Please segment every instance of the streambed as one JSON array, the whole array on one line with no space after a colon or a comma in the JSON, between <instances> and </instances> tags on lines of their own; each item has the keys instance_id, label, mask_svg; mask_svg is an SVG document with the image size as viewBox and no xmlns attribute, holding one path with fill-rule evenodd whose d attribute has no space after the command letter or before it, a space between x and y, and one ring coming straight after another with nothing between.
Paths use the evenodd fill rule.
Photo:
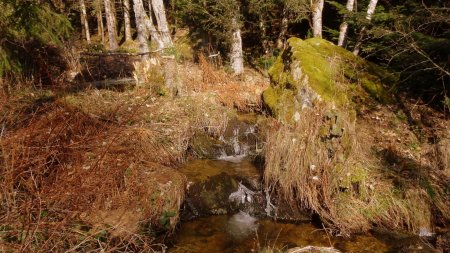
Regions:
<instances>
[{"instance_id":1,"label":"streambed","mask_svg":"<svg viewBox=\"0 0 450 253\"><path fill-rule=\"evenodd\" d=\"M246 228L233 223L233 216L223 215L219 215L196 219L189 222L183 223L174 238L174 243L168 252L181 252L185 253L190 252L215 252L219 253L232 252L255 252L264 247L268 247L278 249L286 249L295 247L316 246L328 247L332 246L344 252L388 252L395 247L372 236L362 235L349 239L345 239L338 237L329 237L324 230L319 229L310 223L293 224L276 222L269 219L264 219L256 221L257 228L250 233L245 233Z\"/></svg>"},{"instance_id":2,"label":"streambed","mask_svg":"<svg viewBox=\"0 0 450 253\"><path fill-rule=\"evenodd\" d=\"M206 217L200 217L187 221L182 221L181 225L174 236L170 239L168 252L177 252L181 253L194 252L203 253L252 252L256 252L260 249L267 247L284 250L295 247L317 246L326 247L333 247L343 252L436 252L426 246L425 242L418 237L396 239L390 236L365 234L361 235L356 235L350 238L334 237L328 234L322 229L311 222L297 222L293 223L277 222L270 218L250 215L241 210L236 210L234 214L210 215ZM180 170L187 175L188 180L199 182L208 178L225 173L231 175L258 178L260 172L254 164L248 159L243 159L238 162L233 162L221 160L193 160Z\"/></svg>"},{"instance_id":3,"label":"streambed","mask_svg":"<svg viewBox=\"0 0 450 253\"><path fill-rule=\"evenodd\" d=\"M168 252L203 252L207 253L220 252L259 252L264 248L269 248L277 250L285 250L296 247L316 246L325 247L332 247L344 252L436 252L426 245L425 241L418 237L395 237L381 233L357 235L350 238L331 236L321 227L315 226L307 215L292 214L278 206L273 205L270 209L275 208L279 213L274 214L266 208L272 204L262 189L262 169L257 167L250 155L254 150L254 143L248 143L249 138L242 138L242 133L249 134L255 134L253 125L249 124L243 127L241 123L240 131L231 129L232 134L227 138L221 138L235 148L223 149L215 159L195 159L190 161L179 170L185 174L189 182L189 189L183 210L182 221L180 226L172 238L167 241ZM272 219L282 217L285 213L289 219Z\"/></svg>"}]
</instances>

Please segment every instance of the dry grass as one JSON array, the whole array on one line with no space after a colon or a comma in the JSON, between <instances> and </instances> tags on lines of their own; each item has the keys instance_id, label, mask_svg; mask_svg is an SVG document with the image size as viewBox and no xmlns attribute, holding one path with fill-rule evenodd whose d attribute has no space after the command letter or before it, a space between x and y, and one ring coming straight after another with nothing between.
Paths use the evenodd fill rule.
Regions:
<instances>
[{"instance_id":1,"label":"dry grass","mask_svg":"<svg viewBox=\"0 0 450 253\"><path fill-rule=\"evenodd\" d=\"M392 180L383 171L383 165L375 157L370 149L373 140L363 132L355 132L355 124L346 113L333 111L329 106L323 104L311 109L306 109L302 111L300 120L292 126L282 125L268 135L265 151L266 165L265 174L266 186L288 200L298 204L300 209L309 210L320 215L325 225L346 235L356 232L369 230L374 223L391 229L408 231L418 233L421 228L432 230L431 198L427 192L417 185L403 190L396 188ZM336 130L343 129L342 136L331 134Z\"/></svg>"},{"instance_id":2,"label":"dry grass","mask_svg":"<svg viewBox=\"0 0 450 253\"><path fill-rule=\"evenodd\" d=\"M179 209L184 197L186 178L177 171L164 166L176 167L185 161L189 144L195 133L202 132L218 137L225 131L228 120L233 114L230 109L220 104L215 96L200 93L174 99L153 96L151 91L142 86L134 90L118 92L104 90L89 90L70 95L56 96L53 92L17 93L10 98L10 102L2 104L2 137L0 141L2 170L0 179L1 193L2 249L33 251L62 251L70 249L76 251L132 251L151 250L152 238L162 231L171 231L178 222Z\"/></svg>"},{"instance_id":3,"label":"dry grass","mask_svg":"<svg viewBox=\"0 0 450 253\"><path fill-rule=\"evenodd\" d=\"M72 247L79 248L96 249L119 246L116 242L109 244L103 241L115 240L125 244L143 245L149 242L130 241L126 238L138 239L135 234L140 226L151 224L157 227L160 216L169 211L173 213L168 227L173 228L177 221L178 211L184 196L185 182L184 176L173 170L144 161L149 154L158 154L157 147L145 146L147 150L141 150L146 141L145 137L135 137L141 133L134 131L135 142L132 142L123 127L110 125L62 103L57 102L42 107L26 126L15 131L11 131L1 139L2 163L1 179L2 223L2 234L6 248L12 248L28 251L66 250ZM108 224L102 221L103 227L100 242L91 215L101 212L109 213L118 211L125 206L130 210L142 210L141 213L135 211L132 216L137 218L134 223L135 228L114 237L108 235L124 226L129 228L129 224L120 224L113 220ZM80 222L90 228L85 231L77 231L71 227ZM149 203L149 196L156 196L153 203Z\"/></svg>"},{"instance_id":4,"label":"dry grass","mask_svg":"<svg viewBox=\"0 0 450 253\"><path fill-rule=\"evenodd\" d=\"M228 107L247 112L254 111L260 111L262 105L261 96L262 92L268 85L268 80L254 70L247 69L245 74L242 76L235 76L227 72L222 68L215 68L203 55L199 55L199 66L189 66L190 69L181 71L181 78L186 85L189 92L190 91L200 93L209 93L215 96L220 103Z\"/></svg>"}]
</instances>

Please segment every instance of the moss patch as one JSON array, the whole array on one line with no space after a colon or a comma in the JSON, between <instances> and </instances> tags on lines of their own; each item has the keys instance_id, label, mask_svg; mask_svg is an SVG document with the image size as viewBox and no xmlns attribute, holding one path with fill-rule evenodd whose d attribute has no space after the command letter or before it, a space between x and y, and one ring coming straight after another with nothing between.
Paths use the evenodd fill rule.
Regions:
<instances>
[{"instance_id":1,"label":"moss patch","mask_svg":"<svg viewBox=\"0 0 450 253\"><path fill-rule=\"evenodd\" d=\"M396 77L380 67L354 55L350 52L323 39L314 38L303 40L291 37L288 41L289 46L277 60L269 71L271 79L271 86L263 94L264 102L271 112L278 118L290 119L292 112L302 108L306 102L311 102L301 93L305 88L318 95L314 100L324 100L343 108L356 108L357 106L354 101L364 101L364 103L389 103L393 101L387 89L396 82ZM291 115L283 115L284 112Z\"/></svg>"}]
</instances>

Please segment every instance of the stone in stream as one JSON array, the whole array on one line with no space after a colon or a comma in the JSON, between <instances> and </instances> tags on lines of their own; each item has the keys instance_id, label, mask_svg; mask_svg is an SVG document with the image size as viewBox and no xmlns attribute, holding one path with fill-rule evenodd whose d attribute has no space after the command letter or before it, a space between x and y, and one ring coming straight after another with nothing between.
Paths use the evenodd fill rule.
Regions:
<instances>
[{"instance_id":1,"label":"stone in stream","mask_svg":"<svg viewBox=\"0 0 450 253\"><path fill-rule=\"evenodd\" d=\"M264 198L260 192L249 190L253 193L251 197L253 202L234 203L230 201L230 197L234 193L238 192L242 183L243 179L236 176L232 176L224 172L221 173L207 178L207 179L194 183L189 187L185 203L184 211L182 217L183 219L188 220L199 217L204 217L209 215L226 214L235 212L238 210L247 210L253 213L263 213L263 208Z\"/></svg>"}]
</instances>

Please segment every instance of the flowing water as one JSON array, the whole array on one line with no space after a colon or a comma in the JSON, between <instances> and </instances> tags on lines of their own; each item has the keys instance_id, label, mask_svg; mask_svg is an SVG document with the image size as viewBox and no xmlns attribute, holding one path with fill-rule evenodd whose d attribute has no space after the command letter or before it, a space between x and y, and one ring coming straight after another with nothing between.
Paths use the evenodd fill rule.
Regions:
<instances>
[{"instance_id":1,"label":"flowing water","mask_svg":"<svg viewBox=\"0 0 450 253\"><path fill-rule=\"evenodd\" d=\"M195 212L198 217L190 216L189 221L182 221L181 225L169 242L168 252L224 253L229 252L258 252L265 247L285 250L289 248L310 246L333 247L344 252L398 252L407 248L406 252L433 252L425 249L422 244L416 245L417 238L413 239L413 243L403 240L402 242L390 239L385 236L357 235L351 238L335 237L328 234L324 229L314 226L311 222L293 223L278 222L263 215L258 215L259 219L249 214L251 204L245 203L227 214L202 216ZM261 192L261 172L247 156L249 149L248 143L237 142L238 139L243 140L238 135L243 133L248 134L254 134L254 128L250 125L247 130L235 130L233 136L226 140L236 146L231 153L223 153L215 159L197 159L189 162L180 170L185 174L192 185L199 184L203 188L210 189L204 183L214 177L225 174L238 179L246 178L246 184L252 184L252 190L246 189L241 180L231 194L227 193L224 201L232 203L235 198L239 202L242 197L242 203L251 202L250 195L259 192L260 196L265 196ZM264 199L252 204L262 206L269 202ZM196 202L192 200L191 205ZM258 182L253 184L248 182Z\"/></svg>"},{"instance_id":2,"label":"flowing water","mask_svg":"<svg viewBox=\"0 0 450 253\"><path fill-rule=\"evenodd\" d=\"M294 224L276 222L269 219L263 219L259 220L241 211L231 215L219 215L200 218L187 222L183 222L173 239L173 243L168 252L172 252L251 252L262 247L288 248L298 246L333 246L346 252L386 252L390 249L387 244L371 236L357 236L349 240L331 237L324 231L314 226L310 223ZM189 180L197 182L222 173L247 177L259 177L259 171L250 160L244 159L240 163L220 160L199 160L190 161L181 171L186 174Z\"/></svg>"},{"instance_id":3,"label":"flowing water","mask_svg":"<svg viewBox=\"0 0 450 253\"><path fill-rule=\"evenodd\" d=\"M365 235L356 236L350 239L345 239L337 237L329 237L325 231L317 228L310 223L296 224L280 223L267 219L259 220L254 223L247 221L235 221L235 216L220 215L201 218L188 222L182 224L180 229L174 237L174 245L170 248L169 252L181 252L185 253L190 252L206 253L244 252L255 252L264 247L270 247L278 249L285 249L294 247L317 246L329 247L332 246L344 252L388 252L392 247L386 243L374 237Z\"/></svg>"}]
</instances>

